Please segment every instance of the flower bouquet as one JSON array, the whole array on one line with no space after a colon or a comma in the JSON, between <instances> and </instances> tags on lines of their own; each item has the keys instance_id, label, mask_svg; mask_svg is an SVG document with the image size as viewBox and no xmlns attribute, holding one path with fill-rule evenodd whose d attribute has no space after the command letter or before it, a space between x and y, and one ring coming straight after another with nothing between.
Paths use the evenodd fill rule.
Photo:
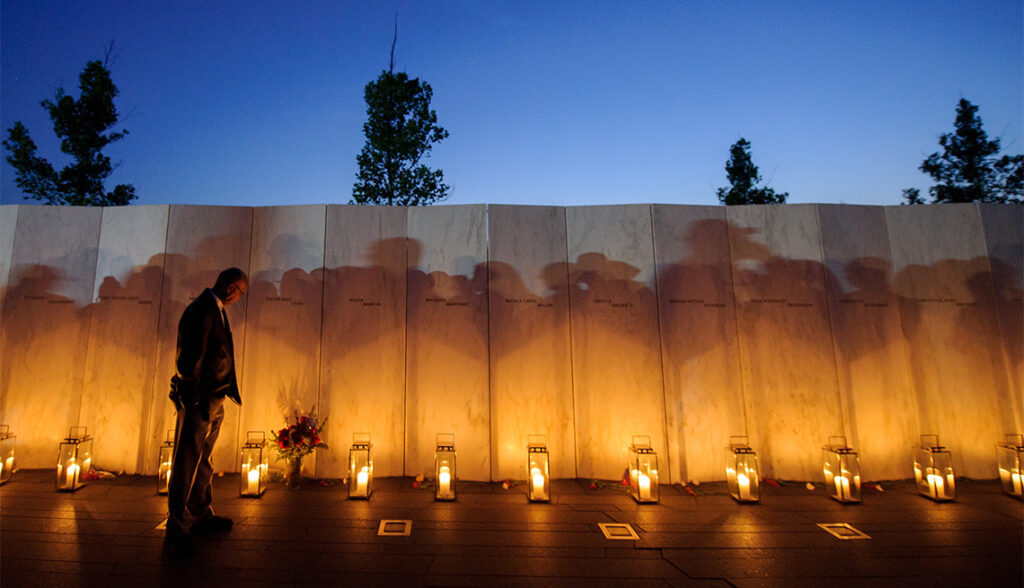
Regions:
<instances>
[{"instance_id":1,"label":"flower bouquet","mask_svg":"<svg viewBox=\"0 0 1024 588\"><path fill-rule=\"evenodd\" d=\"M286 478L286 482L289 487L297 487L300 482L302 459L316 449L328 449L327 444L322 441L320 434L327 421L318 422L313 408L307 415L300 415L296 410L295 417L295 422L275 432L271 431L271 437L276 447L279 458L287 461L288 467Z\"/></svg>"}]
</instances>

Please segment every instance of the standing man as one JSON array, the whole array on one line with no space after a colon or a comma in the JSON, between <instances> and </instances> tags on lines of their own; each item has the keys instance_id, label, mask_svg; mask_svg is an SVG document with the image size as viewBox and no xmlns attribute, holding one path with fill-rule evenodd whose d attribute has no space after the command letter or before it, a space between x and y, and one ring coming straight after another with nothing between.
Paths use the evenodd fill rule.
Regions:
<instances>
[{"instance_id":1,"label":"standing man","mask_svg":"<svg viewBox=\"0 0 1024 588\"><path fill-rule=\"evenodd\" d=\"M237 404L241 404L235 373L233 343L225 308L241 298L248 290L248 277L240 268L230 268L221 272L212 288L207 289L186 307L179 322L177 342L176 375L172 378L170 397L177 410L175 445L168 491L168 515L165 543L175 554L188 555L195 551L194 534L228 533L234 524L231 519L214 515L211 486L213 471L211 455L224 417L224 398L229 397Z\"/></svg>"}]
</instances>

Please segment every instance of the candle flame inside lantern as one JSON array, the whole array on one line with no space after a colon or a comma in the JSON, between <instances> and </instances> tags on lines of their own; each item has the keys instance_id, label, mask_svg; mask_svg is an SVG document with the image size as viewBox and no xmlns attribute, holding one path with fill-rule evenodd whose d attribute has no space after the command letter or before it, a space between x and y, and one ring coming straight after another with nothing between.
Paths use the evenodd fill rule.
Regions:
<instances>
[{"instance_id":1,"label":"candle flame inside lantern","mask_svg":"<svg viewBox=\"0 0 1024 588\"><path fill-rule=\"evenodd\" d=\"M438 478L438 483L442 494L447 495L450 490L451 477L449 468L446 466L441 466Z\"/></svg>"},{"instance_id":2,"label":"candle flame inside lantern","mask_svg":"<svg viewBox=\"0 0 1024 588\"><path fill-rule=\"evenodd\" d=\"M544 481L544 477L541 472L539 468L533 468L531 472L532 478L532 488L533 492L538 493L543 492Z\"/></svg>"},{"instance_id":3,"label":"candle flame inside lantern","mask_svg":"<svg viewBox=\"0 0 1024 588\"><path fill-rule=\"evenodd\" d=\"M366 495L369 478L369 470L367 466L363 466L361 470L357 473L357 493L360 495Z\"/></svg>"}]
</instances>

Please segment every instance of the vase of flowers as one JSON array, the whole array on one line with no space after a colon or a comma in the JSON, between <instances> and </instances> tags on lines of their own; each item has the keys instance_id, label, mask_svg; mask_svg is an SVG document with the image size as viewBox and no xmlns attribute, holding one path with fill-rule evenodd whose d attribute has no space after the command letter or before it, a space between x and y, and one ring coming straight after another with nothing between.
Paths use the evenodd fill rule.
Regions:
<instances>
[{"instance_id":1,"label":"vase of flowers","mask_svg":"<svg viewBox=\"0 0 1024 588\"><path fill-rule=\"evenodd\" d=\"M301 415L296 411L294 424L290 424L286 421L287 426L275 432L271 431L271 437L275 445L279 458L285 460L287 465L285 477L286 485L291 488L298 488L301 480L302 461L305 456L318 449L327 449L328 447L321 439L320 434L327 421L319 422L315 414L315 409L311 409L309 414Z\"/></svg>"}]
</instances>

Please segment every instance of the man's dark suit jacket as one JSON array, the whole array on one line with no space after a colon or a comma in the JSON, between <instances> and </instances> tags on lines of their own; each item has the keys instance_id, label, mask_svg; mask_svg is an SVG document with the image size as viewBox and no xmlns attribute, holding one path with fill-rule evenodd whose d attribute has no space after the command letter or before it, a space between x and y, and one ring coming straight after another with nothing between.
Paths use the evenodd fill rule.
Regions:
<instances>
[{"instance_id":1,"label":"man's dark suit jacket","mask_svg":"<svg viewBox=\"0 0 1024 588\"><path fill-rule=\"evenodd\" d=\"M241 401L235 373L233 343L229 326L223 321L213 290L207 289L188 305L181 317L178 328L176 369L179 380L177 384L178 393L187 400L188 396L221 398L227 396L240 405Z\"/></svg>"}]
</instances>

